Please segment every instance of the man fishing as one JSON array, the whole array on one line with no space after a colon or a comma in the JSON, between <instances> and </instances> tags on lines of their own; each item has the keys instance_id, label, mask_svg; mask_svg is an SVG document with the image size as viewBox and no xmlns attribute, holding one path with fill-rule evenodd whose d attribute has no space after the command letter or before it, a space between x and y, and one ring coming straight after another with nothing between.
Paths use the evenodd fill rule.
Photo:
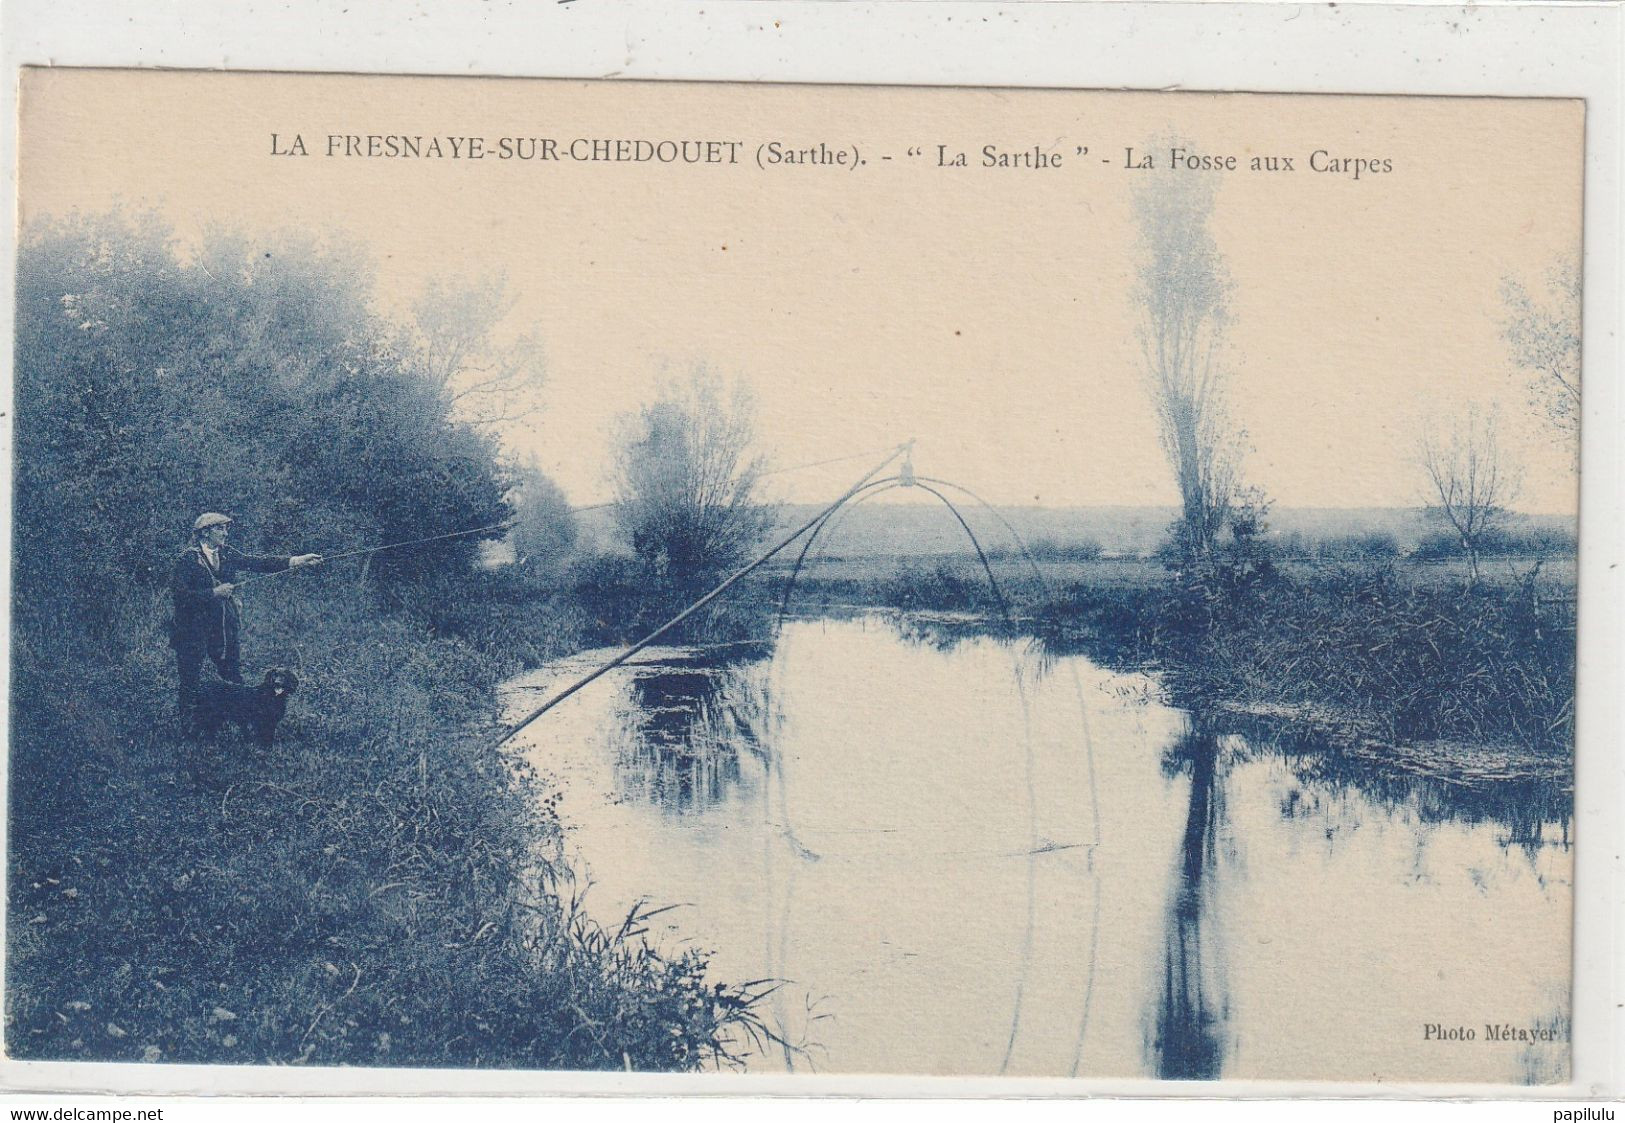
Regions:
<instances>
[{"instance_id":1,"label":"man fishing","mask_svg":"<svg viewBox=\"0 0 1625 1123\"><path fill-rule=\"evenodd\" d=\"M192 541L176 561L170 580L175 612L169 645L175 650L179 677L179 707L182 720L192 717L196 706L203 658L207 654L223 680L241 684L239 639L242 613L236 595L239 571L269 573L319 563L323 557L315 553L282 557L249 555L227 546L228 528L233 520L222 513L206 512L194 521Z\"/></svg>"}]
</instances>

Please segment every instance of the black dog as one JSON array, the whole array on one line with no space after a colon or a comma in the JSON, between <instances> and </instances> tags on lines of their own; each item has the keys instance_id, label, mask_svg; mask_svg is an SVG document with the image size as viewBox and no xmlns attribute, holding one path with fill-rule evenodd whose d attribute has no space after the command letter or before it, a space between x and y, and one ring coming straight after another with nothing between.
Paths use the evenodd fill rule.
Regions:
<instances>
[{"instance_id":1,"label":"black dog","mask_svg":"<svg viewBox=\"0 0 1625 1123\"><path fill-rule=\"evenodd\" d=\"M297 678L291 670L274 669L267 671L261 685L253 688L223 681L206 681L201 683L196 711L196 723L201 732L216 736L227 722L234 723L253 736L258 744L267 749L272 745L277 725L285 714L288 698L297 687Z\"/></svg>"}]
</instances>

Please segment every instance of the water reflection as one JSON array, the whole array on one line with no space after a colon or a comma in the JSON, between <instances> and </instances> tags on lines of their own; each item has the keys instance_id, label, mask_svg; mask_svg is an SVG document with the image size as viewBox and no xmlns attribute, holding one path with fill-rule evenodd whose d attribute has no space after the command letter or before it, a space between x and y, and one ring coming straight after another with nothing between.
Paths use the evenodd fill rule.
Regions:
<instances>
[{"instance_id":1,"label":"water reflection","mask_svg":"<svg viewBox=\"0 0 1625 1123\"><path fill-rule=\"evenodd\" d=\"M690 661L678 661L656 668L641 668L630 680L626 703L618 710L616 773L622 798L646 802L679 814L703 812L733 797L747 781L742 759L767 760L761 734L764 710L761 692L750 684L749 662L711 663L696 656Z\"/></svg>"},{"instance_id":2,"label":"water reflection","mask_svg":"<svg viewBox=\"0 0 1625 1123\"><path fill-rule=\"evenodd\" d=\"M786 980L772 1000L777 1030L798 1046L751 1058L751 1068L860 1072L1152 1076L1167 1078L1562 1080L1567 1074L1567 1040L1529 1049L1423 1050L1417 1037L1422 1021L1548 1023L1565 1038L1572 896L1566 784L1474 757L1452 775L1437 768L1447 749L1408 762L1169 706L1155 681L946 621L874 617L790 620L771 659L716 660L717 652L656 648L537 723L527 749L564 786L571 837L596 886L588 907L615 919L640 897L692 906L661 917L655 935L708 950L716 978ZM543 690L582 671L562 663L515 684L516 693Z\"/></svg>"},{"instance_id":3,"label":"water reflection","mask_svg":"<svg viewBox=\"0 0 1625 1123\"><path fill-rule=\"evenodd\" d=\"M1202 723L1196 723L1162 757L1164 775L1189 777L1189 798L1165 928L1160 993L1155 1010L1152 1040L1153 1071L1163 1079L1214 1079L1220 1077L1229 1044L1229 1002L1216 909L1219 837L1224 817L1220 738Z\"/></svg>"},{"instance_id":4,"label":"water reflection","mask_svg":"<svg viewBox=\"0 0 1625 1123\"><path fill-rule=\"evenodd\" d=\"M907 643L925 646L942 653L950 653L964 643L991 638L1010 638L1015 632L1011 625L982 616L964 613L936 612L899 613L892 623L900 639Z\"/></svg>"},{"instance_id":5,"label":"water reflection","mask_svg":"<svg viewBox=\"0 0 1625 1123\"><path fill-rule=\"evenodd\" d=\"M1390 812L1414 814L1420 823L1495 824L1501 846L1520 849L1532 862L1544 846L1569 849L1573 798L1572 777L1566 762L1513 747L1490 749L1442 742L1407 747L1356 743L1330 747L1323 739L1273 720L1237 715L1227 717L1225 726L1243 735L1254 754L1275 754L1287 761L1307 788L1323 796L1353 790Z\"/></svg>"}]
</instances>

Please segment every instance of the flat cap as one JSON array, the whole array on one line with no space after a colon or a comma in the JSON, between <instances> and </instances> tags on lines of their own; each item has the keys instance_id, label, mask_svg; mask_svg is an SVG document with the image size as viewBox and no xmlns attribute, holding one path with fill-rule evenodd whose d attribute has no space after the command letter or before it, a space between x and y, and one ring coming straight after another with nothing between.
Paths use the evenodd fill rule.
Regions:
<instances>
[{"instance_id":1,"label":"flat cap","mask_svg":"<svg viewBox=\"0 0 1625 1123\"><path fill-rule=\"evenodd\" d=\"M197 517L193 527L194 531L200 531L215 526L229 524L233 521L229 516L214 512L207 512Z\"/></svg>"}]
</instances>

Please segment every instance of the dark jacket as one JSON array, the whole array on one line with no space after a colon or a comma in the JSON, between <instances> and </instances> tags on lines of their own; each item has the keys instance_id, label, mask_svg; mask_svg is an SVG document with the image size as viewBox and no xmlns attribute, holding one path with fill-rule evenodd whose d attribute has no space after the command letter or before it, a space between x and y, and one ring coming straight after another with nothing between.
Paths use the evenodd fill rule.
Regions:
<instances>
[{"instance_id":1,"label":"dark jacket","mask_svg":"<svg viewBox=\"0 0 1625 1123\"><path fill-rule=\"evenodd\" d=\"M178 650L219 650L230 637L235 637L240 623L240 610L235 597L216 597L212 591L217 584L237 582L240 571L278 572L289 568L289 557L259 556L240 553L228 544L220 547L218 568L211 568L199 545L194 543L182 552L172 571L171 585L174 607L170 646Z\"/></svg>"}]
</instances>

